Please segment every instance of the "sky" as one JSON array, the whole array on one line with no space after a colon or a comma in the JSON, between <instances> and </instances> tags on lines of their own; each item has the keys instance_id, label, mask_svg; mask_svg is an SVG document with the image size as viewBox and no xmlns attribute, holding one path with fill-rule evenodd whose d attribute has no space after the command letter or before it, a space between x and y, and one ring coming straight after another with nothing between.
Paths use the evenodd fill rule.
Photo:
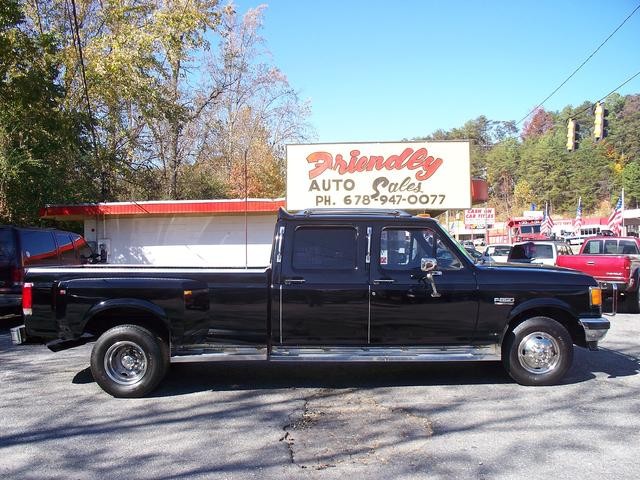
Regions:
<instances>
[{"instance_id":1,"label":"sky","mask_svg":"<svg viewBox=\"0 0 640 480\"><path fill-rule=\"evenodd\" d=\"M289 0L259 2L236 0L237 12L242 13L265 2L263 36L277 66L304 100L310 100L312 111L310 122L316 133L314 142L365 142L394 141L428 135L438 129L449 130L483 114L491 120L520 120L566 79L617 27L640 4L640 0L584 1L467 1ZM640 13L639 9L580 71L543 106L552 111L602 98L640 70ZM640 93L640 75L618 91L622 94Z\"/></svg>"}]
</instances>

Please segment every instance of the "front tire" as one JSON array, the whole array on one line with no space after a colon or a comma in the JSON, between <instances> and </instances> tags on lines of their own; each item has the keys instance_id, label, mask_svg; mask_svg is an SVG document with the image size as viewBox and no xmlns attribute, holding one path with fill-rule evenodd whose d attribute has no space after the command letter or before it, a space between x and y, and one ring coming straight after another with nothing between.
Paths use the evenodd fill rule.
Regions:
<instances>
[{"instance_id":1,"label":"front tire","mask_svg":"<svg viewBox=\"0 0 640 480\"><path fill-rule=\"evenodd\" d=\"M93 377L103 390L115 397L124 398L136 398L141 397L152 391L165 376L168 366L168 349L165 342L151 331L136 325L120 325L105 332L98 339L92 351L90 364Z\"/></svg>"},{"instance_id":2,"label":"front tire","mask_svg":"<svg viewBox=\"0 0 640 480\"><path fill-rule=\"evenodd\" d=\"M559 383L573 362L573 343L570 335L565 327L558 322L548 317L539 316L528 319L518 325L510 332L504 344L503 355L503 364L510 376L521 385L534 386L553 385Z\"/></svg>"}]
</instances>

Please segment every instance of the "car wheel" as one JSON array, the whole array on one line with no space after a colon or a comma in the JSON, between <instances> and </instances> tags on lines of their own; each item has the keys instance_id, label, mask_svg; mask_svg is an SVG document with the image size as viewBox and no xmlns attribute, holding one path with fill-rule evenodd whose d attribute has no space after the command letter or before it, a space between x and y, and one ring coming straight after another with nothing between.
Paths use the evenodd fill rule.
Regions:
<instances>
[{"instance_id":1,"label":"car wheel","mask_svg":"<svg viewBox=\"0 0 640 480\"><path fill-rule=\"evenodd\" d=\"M565 327L558 322L548 317L539 316L528 319L518 325L510 332L503 345L503 363L510 376L521 385L540 386L557 384L562 378L573 362L573 345L571 337Z\"/></svg>"},{"instance_id":2,"label":"car wheel","mask_svg":"<svg viewBox=\"0 0 640 480\"><path fill-rule=\"evenodd\" d=\"M169 364L168 348L166 342L147 329L136 325L120 325L105 332L98 339L92 351L91 358L91 370L94 378L103 390L115 397L128 398L135 398L144 396L156 387L165 375Z\"/></svg>"}]
</instances>

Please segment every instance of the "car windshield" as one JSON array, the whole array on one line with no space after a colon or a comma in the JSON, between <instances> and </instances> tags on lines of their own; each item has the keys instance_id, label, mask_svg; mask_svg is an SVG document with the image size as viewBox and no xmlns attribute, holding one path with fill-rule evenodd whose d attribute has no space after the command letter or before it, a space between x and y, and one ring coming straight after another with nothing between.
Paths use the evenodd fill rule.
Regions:
<instances>
[{"instance_id":1,"label":"car windshield","mask_svg":"<svg viewBox=\"0 0 640 480\"><path fill-rule=\"evenodd\" d=\"M532 225L524 226L524 225L520 227L521 234L522 233L529 233L527 234L536 233L540 233L540 226L538 225Z\"/></svg>"}]
</instances>

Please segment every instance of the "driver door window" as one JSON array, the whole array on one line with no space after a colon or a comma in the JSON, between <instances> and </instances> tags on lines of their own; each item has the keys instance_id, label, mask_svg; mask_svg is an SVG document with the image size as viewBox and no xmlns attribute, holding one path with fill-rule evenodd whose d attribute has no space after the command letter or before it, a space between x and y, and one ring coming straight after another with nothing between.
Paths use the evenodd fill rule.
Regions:
<instances>
[{"instance_id":1,"label":"driver door window","mask_svg":"<svg viewBox=\"0 0 640 480\"><path fill-rule=\"evenodd\" d=\"M462 268L462 264L458 258L442 241L432 229L385 229L381 232L380 247L380 266L382 270L391 270L398 271L420 269L421 258L436 258L438 265L437 270L458 270Z\"/></svg>"}]
</instances>

